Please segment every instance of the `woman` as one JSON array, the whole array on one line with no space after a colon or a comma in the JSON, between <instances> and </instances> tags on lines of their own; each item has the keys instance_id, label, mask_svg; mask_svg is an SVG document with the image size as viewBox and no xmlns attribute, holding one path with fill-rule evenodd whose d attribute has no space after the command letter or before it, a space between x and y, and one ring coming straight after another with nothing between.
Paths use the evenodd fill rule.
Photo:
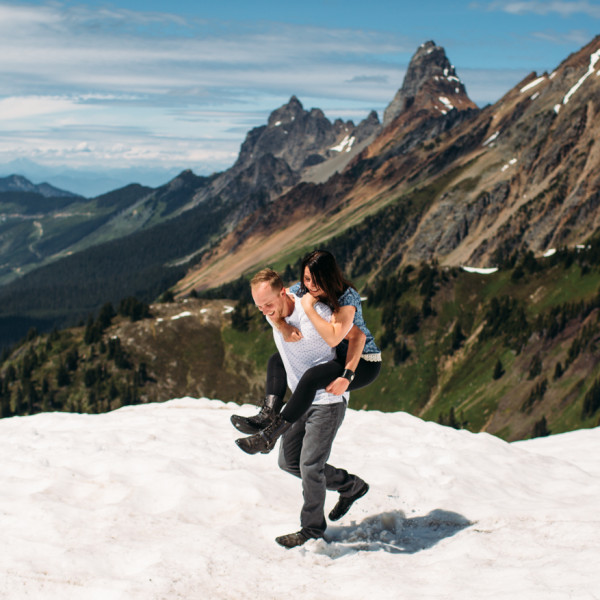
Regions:
<instances>
[{"instance_id":1,"label":"woman","mask_svg":"<svg viewBox=\"0 0 600 600\"><path fill-rule=\"evenodd\" d=\"M302 260L302 280L290 288L289 292L301 297L302 306L317 331L330 346L337 347L337 356L335 360L313 367L305 372L280 415L288 423L294 423L312 404L317 390L322 389L336 395L362 388L374 381L379 374L381 366L381 353L364 321L360 297L352 283L345 279L333 255L327 251L316 250ZM268 361L265 401L259 413L249 419L234 414L230 419L236 428L245 433L255 434L269 425L281 409L287 386L286 373L279 353L275 353ZM274 323L288 342L300 340L301 333L282 319ZM332 309L332 320L328 322L318 315L313 307L320 300Z\"/></svg>"}]
</instances>

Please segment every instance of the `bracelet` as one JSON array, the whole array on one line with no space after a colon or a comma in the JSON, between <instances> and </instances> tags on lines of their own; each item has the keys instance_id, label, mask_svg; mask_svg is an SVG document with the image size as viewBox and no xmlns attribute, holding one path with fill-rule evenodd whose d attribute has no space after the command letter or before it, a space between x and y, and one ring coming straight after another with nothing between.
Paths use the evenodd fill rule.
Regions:
<instances>
[{"instance_id":1,"label":"bracelet","mask_svg":"<svg viewBox=\"0 0 600 600\"><path fill-rule=\"evenodd\" d=\"M341 376L341 378L345 378L346 379L351 383L353 380L355 376L355 372L349 369L345 369Z\"/></svg>"}]
</instances>

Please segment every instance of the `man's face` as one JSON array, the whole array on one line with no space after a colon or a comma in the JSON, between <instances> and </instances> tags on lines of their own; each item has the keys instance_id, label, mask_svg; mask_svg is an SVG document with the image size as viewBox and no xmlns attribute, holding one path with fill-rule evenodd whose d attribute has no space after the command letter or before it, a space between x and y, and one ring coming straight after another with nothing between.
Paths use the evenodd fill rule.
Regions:
<instances>
[{"instance_id":1,"label":"man's face","mask_svg":"<svg viewBox=\"0 0 600 600\"><path fill-rule=\"evenodd\" d=\"M282 318L284 314L285 304L285 288L278 292L274 291L268 282L264 282L254 286L251 290L253 299L258 309L267 317L272 320L277 320Z\"/></svg>"}]
</instances>

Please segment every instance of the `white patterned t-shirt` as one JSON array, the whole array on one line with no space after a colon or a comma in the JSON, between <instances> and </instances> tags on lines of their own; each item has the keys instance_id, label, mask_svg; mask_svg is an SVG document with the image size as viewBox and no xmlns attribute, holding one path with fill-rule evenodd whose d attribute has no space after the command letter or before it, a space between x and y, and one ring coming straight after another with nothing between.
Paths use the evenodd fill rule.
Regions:
<instances>
[{"instance_id":1,"label":"white patterned t-shirt","mask_svg":"<svg viewBox=\"0 0 600 600\"><path fill-rule=\"evenodd\" d=\"M328 362L335 359L335 348L330 347L320 335L306 314L301 304L301 299L292 294L288 294L294 301L295 305L294 310L290 316L285 318L288 323L301 331L303 338L298 342L285 342L281 333L273 326L273 332L274 340L283 362L286 372L288 386L293 393L303 374L311 367ZM316 393L313 404L333 404L349 398L348 391L342 396L333 395L320 388ZM327 321L331 320L331 309L321 302L316 302L315 307L317 314Z\"/></svg>"}]
</instances>

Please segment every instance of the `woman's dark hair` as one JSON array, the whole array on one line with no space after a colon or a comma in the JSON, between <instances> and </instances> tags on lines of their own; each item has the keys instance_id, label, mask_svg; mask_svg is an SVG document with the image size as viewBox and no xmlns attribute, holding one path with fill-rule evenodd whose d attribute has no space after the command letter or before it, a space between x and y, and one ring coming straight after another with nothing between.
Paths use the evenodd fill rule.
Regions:
<instances>
[{"instance_id":1,"label":"woman's dark hair","mask_svg":"<svg viewBox=\"0 0 600 600\"><path fill-rule=\"evenodd\" d=\"M319 299L326 304L335 312L340 309L339 298L349 286L355 289L353 284L345 278L334 257L330 252L323 250L316 250L303 257L300 277L301 291L304 295L308 291L304 283L304 272L307 267L314 282L322 291L325 296Z\"/></svg>"}]
</instances>

